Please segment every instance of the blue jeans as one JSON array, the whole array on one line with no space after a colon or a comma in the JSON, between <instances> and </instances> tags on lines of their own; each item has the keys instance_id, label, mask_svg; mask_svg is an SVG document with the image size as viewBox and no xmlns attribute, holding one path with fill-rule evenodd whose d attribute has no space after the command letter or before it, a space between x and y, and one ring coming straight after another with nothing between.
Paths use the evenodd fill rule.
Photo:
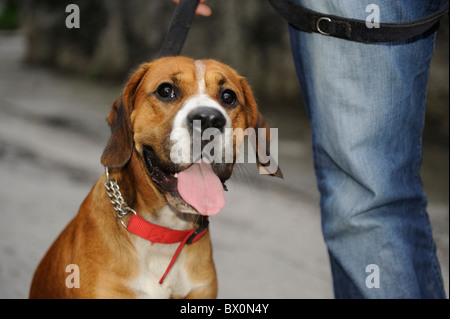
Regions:
<instances>
[{"instance_id":1,"label":"blue jeans","mask_svg":"<svg viewBox=\"0 0 450 319\"><path fill-rule=\"evenodd\" d=\"M329 253L336 298L445 298L440 268L435 252L435 246L426 208L427 202L419 173L422 157L422 138L430 61L434 48L435 34L424 35L411 40L387 44L363 44L321 35L302 32L290 27L291 45L303 96L312 125L314 159L318 185L321 195L322 230ZM319 12L363 20L369 16L365 8L372 3L379 5L381 22L405 22L420 18L438 9L440 0L423 1L361 0L317 1L295 0L306 7Z\"/></svg>"}]
</instances>

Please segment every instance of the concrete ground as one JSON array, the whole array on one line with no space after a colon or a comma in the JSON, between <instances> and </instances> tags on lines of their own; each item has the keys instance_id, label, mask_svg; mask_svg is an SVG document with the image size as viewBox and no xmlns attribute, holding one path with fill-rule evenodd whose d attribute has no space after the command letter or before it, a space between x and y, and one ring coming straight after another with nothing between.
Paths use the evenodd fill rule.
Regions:
<instances>
[{"instance_id":1,"label":"concrete ground","mask_svg":"<svg viewBox=\"0 0 450 319\"><path fill-rule=\"evenodd\" d=\"M26 298L33 273L40 259L58 234L74 215L95 181L103 172L100 157L109 135L105 117L112 102L119 93L121 87L100 85L66 76L41 68L26 66L21 61L25 41L19 34L0 34L0 211L2 219L0 226L0 298ZM232 180L228 183L227 204L223 211L210 221L215 260L218 273L220 298L333 298L333 293L327 252L321 233L318 197L312 163L308 134L300 138L294 134L280 140L279 158L285 177L284 181L258 175L255 167L246 165L238 168ZM425 154L424 172L432 184L429 210L448 295L449 210L448 201L448 155L433 151ZM436 164L443 169L436 172ZM292 121L285 126L298 124Z\"/></svg>"}]
</instances>

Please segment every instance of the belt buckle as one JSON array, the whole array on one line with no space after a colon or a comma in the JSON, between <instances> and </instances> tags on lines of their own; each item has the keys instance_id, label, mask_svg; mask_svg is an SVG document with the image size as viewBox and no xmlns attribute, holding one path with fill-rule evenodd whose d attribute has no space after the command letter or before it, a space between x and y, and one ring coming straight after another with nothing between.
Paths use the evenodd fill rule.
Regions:
<instances>
[{"instance_id":1,"label":"belt buckle","mask_svg":"<svg viewBox=\"0 0 450 319\"><path fill-rule=\"evenodd\" d=\"M328 17L322 17L318 19L316 23L316 28L319 33L323 35L327 35L327 36L331 34L327 32L326 32L322 30L321 31L320 24L323 21L331 22L331 19Z\"/></svg>"}]
</instances>

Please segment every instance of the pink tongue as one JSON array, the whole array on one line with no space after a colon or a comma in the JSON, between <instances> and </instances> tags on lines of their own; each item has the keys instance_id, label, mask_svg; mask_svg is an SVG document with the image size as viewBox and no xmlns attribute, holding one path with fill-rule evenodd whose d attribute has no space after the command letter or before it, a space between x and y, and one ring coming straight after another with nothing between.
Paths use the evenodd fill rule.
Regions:
<instances>
[{"instance_id":1,"label":"pink tongue","mask_svg":"<svg viewBox=\"0 0 450 319\"><path fill-rule=\"evenodd\" d=\"M190 167L182 172L178 173L178 191L184 201L185 201L197 210L201 215L210 216L217 214L225 205L225 200L223 186L220 180L213 171L211 165L203 162L199 164L194 164Z\"/></svg>"}]
</instances>

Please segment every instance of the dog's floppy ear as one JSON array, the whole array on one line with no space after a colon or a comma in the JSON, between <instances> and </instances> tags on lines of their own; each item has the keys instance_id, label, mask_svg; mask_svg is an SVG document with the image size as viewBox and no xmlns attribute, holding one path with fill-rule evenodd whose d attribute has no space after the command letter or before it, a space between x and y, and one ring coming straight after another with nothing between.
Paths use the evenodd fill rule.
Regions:
<instances>
[{"instance_id":1,"label":"dog's floppy ear","mask_svg":"<svg viewBox=\"0 0 450 319\"><path fill-rule=\"evenodd\" d=\"M101 157L101 161L104 166L110 168L121 168L127 164L131 157L133 146L133 135L129 119L129 116L124 104L123 95L120 95L115 101L110 112L107 117L107 121L111 129L112 133L108 143Z\"/></svg>"},{"instance_id":2,"label":"dog's floppy ear","mask_svg":"<svg viewBox=\"0 0 450 319\"><path fill-rule=\"evenodd\" d=\"M133 133L130 121L131 113L133 109L134 100L136 91L141 81L148 69L148 64L144 64L139 69L131 78L128 82L123 93L114 102L110 112L107 117L107 121L111 129L112 133L109 141L101 157L101 161L104 166L110 168L121 168L127 164L131 157L134 145L133 137Z\"/></svg>"},{"instance_id":3,"label":"dog's floppy ear","mask_svg":"<svg viewBox=\"0 0 450 319\"><path fill-rule=\"evenodd\" d=\"M273 150L270 146L271 136L271 131L262 115L258 110L256 103L250 88L244 78L241 78L241 86L243 90L245 99L245 104L247 108L247 119L248 127L254 129L253 136L249 135L249 139L253 145L256 151L256 162L260 173L277 177L283 178L283 174L278 166L278 154L269 154ZM278 153L278 145L276 145L275 153Z\"/></svg>"}]
</instances>

